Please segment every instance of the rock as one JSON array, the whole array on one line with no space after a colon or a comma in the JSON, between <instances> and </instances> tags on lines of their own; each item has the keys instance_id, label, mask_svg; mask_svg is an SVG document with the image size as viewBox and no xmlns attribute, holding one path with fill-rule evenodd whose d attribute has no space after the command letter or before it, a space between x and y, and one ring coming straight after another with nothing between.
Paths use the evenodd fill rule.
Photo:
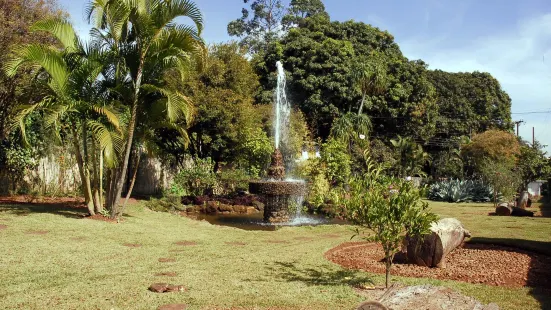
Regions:
<instances>
[{"instance_id":1,"label":"rock","mask_svg":"<svg viewBox=\"0 0 551 310\"><path fill-rule=\"evenodd\" d=\"M187 207L186 210L187 213L193 213L197 211L195 206L190 206L192 207Z\"/></svg>"},{"instance_id":2,"label":"rock","mask_svg":"<svg viewBox=\"0 0 551 310\"><path fill-rule=\"evenodd\" d=\"M527 217L532 217L534 216L534 212L526 210L522 208L517 207L513 207L512 210L511 214L512 216Z\"/></svg>"},{"instance_id":3,"label":"rock","mask_svg":"<svg viewBox=\"0 0 551 310\"><path fill-rule=\"evenodd\" d=\"M420 309L429 310L499 310L499 307L495 304L484 305L475 299L459 293L451 289L443 287L437 287L429 285L422 285L418 286L411 286L403 288L390 288L378 301L389 309L398 310ZM372 308L375 309L386 309L384 308Z\"/></svg>"},{"instance_id":4,"label":"rock","mask_svg":"<svg viewBox=\"0 0 551 310\"><path fill-rule=\"evenodd\" d=\"M264 203L263 203L259 201L254 200L253 202L252 200L252 205L259 211L263 211L265 206Z\"/></svg>"},{"instance_id":5,"label":"rock","mask_svg":"<svg viewBox=\"0 0 551 310\"><path fill-rule=\"evenodd\" d=\"M214 214L217 213L218 209L219 203L218 201L207 201L206 204L206 213L210 214Z\"/></svg>"},{"instance_id":6,"label":"rock","mask_svg":"<svg viewBox=\"0 0 551 310\"><path fill-rule=\"evenodd\" d=\"M221 204L218 206L218 210L221 212L232 212L234 211L233 206L226 204Z\"/></svg>"},{"instance_id":7,"label":"rock","mask_svg":"<svg viewBox=\"0 0 551 310\"><path fill-rule=\"evenodd\" d=\"M445 259L447 254L463 243L464 239L471 236L469 231L465 229L461 222L454 218L444 218L432 224L430 230L433 232L423 238L425 240L419 241L408 238L407 253L408 260L420 266L445 268Z\"/></svg>"},{"instance_id":8,"label":"rock","mask_svg":"<svg viewBox=\"0 0 551 310\"><path fill-rule=\"evenodd\" d=\"M152 283L148 289L153 292L159 293L170 292L177 292L186 291L187 289L182 285L175 285L164 283L154 283L153 285Z\"/></svg>"},{"instance_id":9,"label":"rock","mask_svg":"<svg viewBox=\"0 0 551 310\"><path fill-rule=\"evenodd\" d=\"M245 206L240 205L237 205L233 206L233 208L234 212L239 213L243 213L243 214L247 213L247 207Z\"/></svg>"},{"instance_id":10,"label":"rock","mask_svg":"<svg viewBox=\"0 0 551 310\"><path fill-rule=\"evenodd\" d=\"M153 283L155 284L151 284L148 289L153 292L159 293L163 293L164 292L167 290L169 284L165 283Z\"/></svg>"},{"instance_id":11,"label":"rock","mask_svg":"<svg viewBox=\"0 0 551 310\"><path fill-rule=\"evenodd\" d=\"M522 191L524 192L521 192L517 200L517 202L516 207L524 209L527 207L529 207L530 196L528 192L526 191Z\"/></svg>"},{"instance_id":12,"label":"rock","mask_svg":"<svg viewBox=\"0 0 551 310\"><path fill-rule=\"evenodd\" d=\"M165 292L182 292L188 290L182 285L168 285Z\"/></svg>"},{"instance_id":13,"label":"rock","mask_svg":"<svg viewBox=\"0 0 551 310\"><path fill-rule=\"evenodd\" d=\"M253 214L257 212L256 208L254 207L247 207L246 209L246 213L249 214Z\"/></svg>"},{"instance_id":14,"label":"rock","mask_svg":"<svg viewBox=\"0 0 551 310\"><path fill-rule=\"evenodd\" d=\"M507 203L501 203L496 207L495 214L499 216L510 216L512 212L513 207L512 207Z\"/></svg>"}]
</instances>

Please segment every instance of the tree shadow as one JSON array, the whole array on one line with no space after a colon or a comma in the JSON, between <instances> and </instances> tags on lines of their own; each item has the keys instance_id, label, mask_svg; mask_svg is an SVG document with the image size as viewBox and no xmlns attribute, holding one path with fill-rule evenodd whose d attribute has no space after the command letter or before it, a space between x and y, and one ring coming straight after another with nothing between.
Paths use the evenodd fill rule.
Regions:
<instances>
[{"instance_id":1,"label":"tree shadow","mask_svg":"<svg viewBox=\"0 0 551 310\"><path fill-rule=\"evenodd\" d=\"M331 270L321 267L315 268L306 268L298 267L295 263L287 262L275 262L274 265L268 268L272 272L272 276L278 279L289 282L301 282L310 285L339 286L344 284L356 287L366 284L374 284L373 279L363 272L352 270L347 270L343 269L339 270Z\"/></svg>"},{"instance_id":2,"label":"tree shadow","mask_svg":"<svg viewBox=\"0 0 551 310\"><path fill-rule=\"evenodd\" d=\"M542 217L551 217L551 203L547 200L549 199L542 199L538 202L538 206L535 207L538 208Z\"/></svg>"},{"instance_id":3,"label":"tree shadow","mask_svg":"<svg viewBox=\"0 0 551 310\"><path fill-rule=\"evenodd\" d=\"M4 200L0 204L0 213L6 212L20 216L25 216L34 213L47 213L59 215L69 218L84 218L88 213L87 208L76 203L30 203L13 200Z\"/></svg>"},{"instance_id":4,"label":"tree shadow","mask_svg":"<svg viewBox=\"0 0 551 310\"><path fill-rule=\"evenodd\" d=\"M469 243L478 243L499 245L508 246L518 249L518 252L523 252L531 257L526 286L529 287L529 293L540 303L541 309L551 309L551 250L551 242L538 241L507 238L484 238L477 237L469 239ZM514 265L510 267L514 268Z\"/></svg>"}]
</instances>

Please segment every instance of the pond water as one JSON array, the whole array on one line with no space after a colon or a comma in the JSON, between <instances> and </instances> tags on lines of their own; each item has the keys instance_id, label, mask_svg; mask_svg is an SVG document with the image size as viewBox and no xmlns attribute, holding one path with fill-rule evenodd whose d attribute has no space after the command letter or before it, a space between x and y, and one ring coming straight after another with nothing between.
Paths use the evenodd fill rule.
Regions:
<instances>
[{"instance_id":1,"label":"pond water","mask_svg":"<svg viewBox=\"0 0 551 310\"><path fill-rule=\"evenodd\" d=\"M343 224L348 224L343 220L326 218L320 215L302 215L299 217L293 219L287 223L281 223L273 224L263 222L263 214L261 212L249 215L241 214L219 214L215 215L199 214L193 217L199 220L205 220L214 225L228 226L246 230L268 230L272 231L282 227L295 226L310 226L334 224L342 225Z\"/></svg>"}]
</instances>

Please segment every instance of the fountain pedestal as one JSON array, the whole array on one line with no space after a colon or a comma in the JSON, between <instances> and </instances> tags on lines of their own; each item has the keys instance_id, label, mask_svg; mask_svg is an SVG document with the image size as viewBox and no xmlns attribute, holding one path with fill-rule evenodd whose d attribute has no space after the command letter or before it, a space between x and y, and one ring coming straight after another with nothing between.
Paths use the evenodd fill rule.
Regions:
<instances>
[{"instance_id":1,"label":"fountain pedestal","mask_svg":"<svg viewBox=\"0 0 551 310\"><path fill-rule=\"evenodd\" d=\"M277 223L282 223L289 222L290 218L290 206L301 207L295 205L299 197L304 196L306 190L306 186L304 182L296 181L284 181L285 171L282 156L280 151L277 148L272 156L271 164L268 170L268 180L260 181L251 181L249 184L249 192L260 195L265 198L264 217L264 222Z\"/></svg>"}]
</instances>

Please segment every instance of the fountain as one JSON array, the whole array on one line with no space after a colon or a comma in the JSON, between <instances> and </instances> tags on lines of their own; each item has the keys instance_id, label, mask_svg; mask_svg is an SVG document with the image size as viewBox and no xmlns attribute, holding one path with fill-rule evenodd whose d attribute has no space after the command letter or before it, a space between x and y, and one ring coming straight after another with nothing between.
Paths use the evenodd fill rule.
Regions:
<instances>
[{"instance_id":1,"label":"fountain","mask_svg":"<svg viewBox=\"0 0 551 310\"><path fill-rule=\"evenodd\" d=\"M285 177L285 166L282 154L280 149L288 140L288 129L290 126L290 114L291 108L286 96L285 89L286 79L284 69L280 61L276 63L278 71L277 88L276 87L274 110L275 119L274 124L274 134L275 150L271 158L271 163L268 169L268 179L260 181L251 181L249 184L249 192L260 195L265 198L264 221L270 223L289 223L291 219L291 211L296 209L294 221L298 223L301 215L302 203L303 198L306 193L306 185L304 181L298 180L294 180Z\"/></svg>"}]
</instances>

